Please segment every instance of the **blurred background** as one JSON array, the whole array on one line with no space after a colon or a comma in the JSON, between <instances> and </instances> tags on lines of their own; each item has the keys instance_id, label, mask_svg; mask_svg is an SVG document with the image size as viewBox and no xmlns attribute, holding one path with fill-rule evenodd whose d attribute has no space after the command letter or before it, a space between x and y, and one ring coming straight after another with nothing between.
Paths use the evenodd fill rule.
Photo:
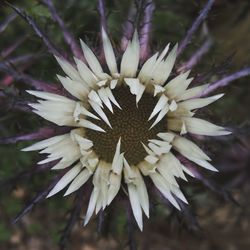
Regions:
<instances>
[{"instance_id":1,"label":"blurred background","mask_svg":"<svg viewBox=\"0 0 250 250\"><path fill-rule=\"evenodd\" d=\"M191 205L181 214L158 202L153 205L150 220L144 218L144 229L143 234L135 229L132 233L138 249L170 250L185 250L198 249L203 250L218 249L239 250L250 249L250 207L250 181L250 137L249 133L250 119L250 76L235 81L219 92L226 92L225 97L199 114L201 118L204 114L213 122L232 128L234 132L233 136L217 138L200 138L200 144L204 145L220 172L213 174L203 171L199 181L189 178L189 183L183 183L183 189ZM34 175L25 174L16 178L12 178L20 172L31 169L39 158L38 154L19 152L29 143L1 140L0 151L0 249L29 250L62 249L62 236L74 202L74 197L64 198L60 194L51 199L42 202L36 206L16 224L11 223L16 216L32 199L36 194L44 189L54 174L48 170ZM24 79L17 80L1 70L4 61L11 61L19 71L46 82L57 83L56 74L60 70L50 53L28 24L9 7L0 3L0 138L36 131L46 123L38 117L26 111L25 104L29 98L24 90L30 88ZM203 43L205 35L214 42L211 49L194 68L191 73L198 78L197 84L209 83L250 65L250 0L216 0L205 24L197 32L178 62L180 68ZM117 203L109 208L104 229L100 229L98 219L93 219L86 228L82 227L82 217L73 228L70 241L66 245L68 249L81 250L108 249L129 249L129 240L127 235L126 212L121 204ZM181 41L206 1L192 0L156 0L152 26L151 45L153 52L164 47L168 42L175 43ZM93 46L99 45L99 18L96 0L66 0L64 1L53 1L58 12L76 38L84 39ZM47 8L37 0L8 1L25 10L37 23L59 49L68 53L69 49L64 42L62 32L52 18ZM114 44L119 45L122 32L122 25L129 11L130 1L106 0L106 7L108 26ZM12 20L8 25L3 25L8 18ZM87 205L83 204L83 214ZM21 61L15 59L25 56Z\"/></svg>"}]
</instances>

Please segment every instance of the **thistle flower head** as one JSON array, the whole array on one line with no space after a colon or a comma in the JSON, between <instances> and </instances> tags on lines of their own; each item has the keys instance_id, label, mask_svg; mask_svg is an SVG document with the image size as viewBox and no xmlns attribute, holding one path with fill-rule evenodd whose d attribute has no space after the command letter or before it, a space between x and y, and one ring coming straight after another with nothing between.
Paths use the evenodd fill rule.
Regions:
<instances>
[{"instance_id":1,"label":"thistle flower head","mask_svg":"<svg viewBox=\"0 0 250 250\"><path fill-rule=\"evenodd\" d=\"M22 150L27 151L39 150L41 154L48 154L47 158L39 162L40 164L54 161L58 161L52 169L56 170L67 169L67 171L50 192L47 197L52 196L67 187L65 195L69 195L77 190L92 178L93 187L85 219L86 225L93 213L97 213L108 206L118 194L123 184L127 186L128 196L136 222L141 230L143 226L142 219L143 212L149 218L149 199L144 177L148 176L155 186L174 207L181 209L177 200L187 201L178 184L178 178L186 180L186 175L192 175L188 168L181 163L177 157L178 153L198 165L212 171L218 171L210 163L211 159L193 142L186 138L187 134L214 136L225 135L231 133L222 127L213 124L204 120L194 117L196 110L210 104L220 98L222 94L204 98L197 98L208 85L189 88L192 79L189 71L181 73L174 77L170 76L175 63L177 52L177 45L173 46L169 44L161 51L154 54L144 62L140 62L140 45L136 30L123 55L119 64L107 34L103 28L102 33L103 49L107 65L101 65L97 57L91 49L81 40L81 46L87 63L76 58L74 66L62 58L55 57L66 75L57 75L58 79L69 94L67 97L46 92L34 91L27 91L39 99L36 103L30 104L35 113L47 120L60 126L67 126L71 128L71 132L41 141Z\"/></svg>"}]
</instances>

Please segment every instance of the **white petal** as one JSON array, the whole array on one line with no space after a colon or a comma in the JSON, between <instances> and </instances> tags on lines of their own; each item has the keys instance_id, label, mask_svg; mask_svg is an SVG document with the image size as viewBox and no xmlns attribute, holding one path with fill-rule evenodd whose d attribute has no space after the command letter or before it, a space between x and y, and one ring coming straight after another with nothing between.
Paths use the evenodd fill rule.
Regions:
<instances>
[{"instance_id":1,"label":"white petal","mask_svg":"<svg viewBox=\"0 0 250 250\"><path fill-rule=\"evenodd\" d=\"M145 86L141 84L138 78L124 78L125 81L128 86L129 86L131 94L136 95L136 102L138 105L138 103L142 96L144 92L145 88Z\"/></svg>"},{"instance_id":2,"label":"white petal","mask_svg":"<svg viewBox=\"0 0 250 250\"><path fill-rule=\"evenodd\" d=\"M92 90L91 90L88 96L88 98L92 101L96 103L101 107L103 107L102 102L102 101L96 91Z\"/></svg>"},{"instance_id":3,"label":"white petal","mask_svg":"<svg viewBox=\"0 0 250 250\"><path fill-rule=\"evenodd\" d=\"M208 162L204 160L194 158L190 157L188 159L196 163L197 165L202 166L202 167L215 172L217 172L219 171Z\"/></svg>"},{"instance_id":4,"label":"white petal","mask_svg":"<svg viewBox=\"0 0 250 250\"><path fill-rule=\"evenodd\" d=\"M114 79L110 81L110 88L113 89L115 88L118 82L118 80L116 79Z\"/></svg>"},{"instance_id":5,"label":"white petal","mask_svg":"<svg viewBox=\"0 0 250 250\"><path fill-rule=\"evenodd\" d=\"M65 89L71 94L81 100L85 100L89 92L89 90L82 84L80 82L71 80L69 77L63 77L59 75L57 75L57 76L59 80L62 84Z\"/></svg>"},{"instance_id":6,"label":"white petal","mask_svg":"<svg viewBox=\"0 0 250 250\"><path fill-rule=\"evenodd\" d=\"M116 100L112 92L109 87L107 87L105 88L106 94L112 103L118 107L118 108L122 109L119 104Z\"/></svg>"},{"instance_id":7,"label":"white petal","mask_svg":"<svg viewBox=\"0 0 250 250\"><path fill-rule=\"evenodd\" d=\"M184 156L187 157L187 156L204 160L211 160L196 144L189 140L183 137L179 136L175 136L174 141L173 139L172 144L175 150L176 150Z\"/></svg>"},{"instance_id":8,"label":"white petal","mask_svg":"<svg viewBox=\"0 0 250 250\"><path fill-rule=\"evenodd\" d=\"M164 196L165 198L169 200L169 202L179 210L181 210L179 205L172 195L169 188L166 183L165 179L158 173L151 173L150 176L154 184L157 188Z\"/></svg>"},{"instance_id":9,"label":"white petal","mask_svg":"<svg viewBox=\"0 0 250 250\"><path fill-rule=\"evenodd\" d=\"M28 92L30 94L43 99L52 101L56 101L61 102L70 103L75 102L65 97L60 95L54 94L48 92L36 91L30 90L26 90L26 92Z\"/></svg>"},{"instance_id":10,"label":"white petal","mask_svg":"<svg viewBox=\"0 0 250 250\"><path fill-rule=\"evenodd\" d=\"M184 172L192 177L196 177L195 176L188 168L183 165L182 164L182 168Z\"/></svg>"},{"instance_id":11,"label":"white petal","mask_svg":"<svg viewBox=\"0 0 250 250\"><path fill-rule=\"evenodd\" d=\"M226 135L231 134L231 132L226 130L222 127L213 124L207 121L198 118L194 118L182 117L181 119L177 118L172 119L168 119L168 127L170 130L177 131L181 131L183 124L185 124L187 132L200 135L215 136Z\"/></svg>"},{"instance_id":12,"label":"white petal","mask_svg":"<svg viewBox=\"0 0 250 250\"><path fill-rule=\"evenodd\" d=\"M90 112L84 107L82 102L77 102L73 115L73 116L75 120L76 121L80 121L82 119L81 115L90 117L94 119L100 120L100 118L99 118Z\"/></svg>"},{"instance_id":13,"label":"white petal","mask_svg":"<svg viewBox=\"0 0 250 250\"><path fill-rule=\"evenodd\" d=\"M163 140L168 142L172 142L173 138L174 140L175 134L171 133L158 133L157 136Z\"/></svg>"},{"instance_id":14,"label":"white petal","mask_svg":"<svg viewBox=\"0 0 250 250\"><path fill-rule=\"evenodd\" d=\"M188 79L188 77L190 73L190 71L185 72L177 76L168 83L167 84L165 87L167 94L171 99L176 98L177 98L184 93L187 88L193 79L193 78Z\"/></svg>"},{"instance_id":15,"label":"white petal","mask_svg":"<svg viewBox=\"0 0 250 250\"><path fill-rule=\"evenodd\" d=\"M123 55L121 62L121 69L120 71L122 76L125 77L134 77L136 74L138 67L139 61L139 57L140 49L138 35L136 30L135 32L132 41L128 43L128 45Z\"/></svg>"},{"instance_id":16,"label":"white petal","mask_svg":"<svg viewBox=\"0 0 250 250\"><path fill-rule=\"evenodd\" d=\"M104 112L99 105L95 102L89 100L89 102L91 106L99 116L100 117L101 117L104 122L109 126L112 128L112 127L108 119L108 118Z\"/></svg>"},{"instance_id":17,"label":"white petal","mask_svg":"<svg viewBox=\"0 0 250 250\"><path fill-rule=\"evenodd\" d=\"M199 86L188 89L183 92L183 94L179 95L176 99L176 101L178 101L190 99L195 97L202 93L209 85L210 84L206 84Z\"/></svg>"},{"instance_id":18,"label":"white petal","mask_svg":"<svg viewBox=\"0 0 250 250\"><path fill-rule=\"evenodd\" d=\"M95 208L97 201L98 196L100 191L99 189L94 187L93 191L92 191L90 199L89 204L85 218L84 222L84 226L86 226L90 219L95 209Z\"/></svg>"},{"instance_id":19,"label":"white petal","mask_svg":"<svg viewBox=\"0 0 250 250\"><path fill-rule=\"evenodd\" d=\"M103 71L101 66L97 58L90 48L81 40L80 41L84 55L85 59L87 60L88 64L93 72L98 76L102 75Z\"/></svg>"},{"instance_id":20,"label":"white petal","mask_svg":"<svg viewBox=\"0 0 250 250\"><path fill-rule=\"evenodd\" d=\"M112 105L108 97L107 93L104 88L100 88L98 91L99 96L100 98L109 110L113 113L113 110Z\"/></svg>"},{"instance_id":21,"label":"white petal","mask_svg":"<svg viewBox=\"0 0 250 250\"><path fill-rule=\"evenodd\" d=\"M46 198L48 198L54 195L60 191L64 188L78 175L82 168L81 163L79 163L71 169L59 180L55 186L50 192L47 196Z\"/></svg>"},{"instance_id":22,"label":"white petal","mask_svg":"<svg viewBox=\"0 0 250 250\"><path fill-rule=\"evenodd\" d=\"M86 167L73 181L68 188L65 194L64 195L64 196L68 195L77 190L83 185L85 184L92 174Z\"/></svg>"},{"instance_id":23,"label":"white petal","mask_svg":"<svg viewBox=\"0 0 250 250\"><path fill-rule=\"evenodd\" d=\"M103 27L102 28L102 33L103 47L106 60L108 66L111 73L112 74L116 73L118 72L117 67L115 55L113 49L113 48L109 39Z\"/></svg>"},{"instance_id":24,"label":"white petal","mask_svg":"<svg viewBox=\"0 0 250 250\"><path fill-rule=\"evenodd\" d=\"M72 80L81 81L81 78L77 70L69 63L65 60L56 56L55 57L57 61L60 65L63 70Z\"/></svg>"},{"instance_id":25,"label":"white petal","mask_svg":"<svg viewBox=\"0 0 250 250\"><path fill-rule=\"evenodd\" d=\"M148 120L150 120L158 113L163 109L164 109L167 103L168 103L168 99L163 93L159 99L157 103L150 116Z\"/></svg>"},{"instance_id":26,"label":"white petal","mask_svg":"<svg viewBox=\"0 0 250 250\"><path fill-rule=\"evenodd\" d=\"M91 87L94 87L99 80L98 79L94 74L88 67L84 62L76 58L74 58L75 62L76 62L77 68L81 77L86 83L88 85Z\"/></svg>"},{"instance_id":27,"label":"white petal","mask_svg":"<svg viewBox=\"0 0 250 250\"><path fill-rule=\"evenodd\" d=\"M220 94L206 98L198 98L184 101L178 104L179 107L184 108L188 110L191 110L201 108L206 106L216 101L224 95L225 94Z\"/></svg>"},{"instance_id":28,"label":"white petal","mask_svg":"<svg viewBox=\"0 0 250 250\"><path fill-rule=\"evenodd\" d=\"M147 217L149 217L149 202L148 193L146 187L146 186L142 177L137 167L136 169L138 181L136 186L137 190L137 193L139 198L140 204L143 210Z\"/></svg>"},{"instance_id":29,"label":"white petal","mask_svg":"<svg viewBox=\"0 0 250 250\"><path fill-rule=\"evenodd\" d=\"M155 144L150 142L148 145L149 147L155 154L160 156L161 155L169 152L171 148L171 145L168 144L168 146L163 146L165 147L156 145Z\"/></svg>"},{"instance_id":30,"label":"white petal","mask_svg":"<svg viewBox=\"0 0 250 250\"><path fill-rule=\"evenodd\" d=\"M156 61L158 54L157 52L156 54L155 54L146 61L142 67L138 76L139 80L144 83L148 81L152 78L152 70L156 62Z\"/></svg>"},{"instance_id":31,"label":"white petal","mask_svg":"<svg viewBox=\"0 0 250 250\"><path fill-rule=\"evenodd\" d=\"M169 54L166 59L166 60L161 62L157 67L154 72L153 79L154 83L157 84L163 84L168 78L173 68L175 61L177 53L177 49L178 45L175 45L174 47Z\"/></svg>"},{"instance_id":32,"label":"white petal","mask_svg":"<svg viewBox=\"0 0 250 250\"><path fill-rule=\"evenodd\" d=\"M161 121L168 112L169 111L169 107L167 104L160 112L157 117L153 124L151 125L150 129L152 129L155 125Z\"/></svg>"},{"instance_id":33,"label":"white petal","mask_svg":"<svg viewBox=\"0 0 250 250\"><path fill-rule=\"evenodd\" d=\"M133 214L138 225L141 231L142 231L143 227L142 214L142 212L140 204L139 196L137 192L136 187L134 184L128 184L128 188L130 203L132 208Z\"/></svg>"},{"instance_id":34,"label":"white petal","mask_svg":"<svg viewBox=\"0 0 250 250\"><path fill-rule=\"evenodd\" d=\"M83 127L91 129L97 131L101 132L105 132L105 130L104 130L100 127L91 122L87 120L82 119L82 120L79 121L78 125L82 126Z\"/></svg>"},{"instance_id":35,"label":"white petal","mask_svg":"<svg viewBox=\"0 0 250 250\"><path fill-rule=\"evenodd\" d=\"M36 143L30 146L23 149L21 150L24 151L31 151L40 150L52 145L53 145L63 140L69 136L69 134L65 134L63 135L55 136L48 139L43 140Z\"/></svg>"},{"instance_id":36,"label":"white petal","mask_svg":"<svg viewBox=\"0 0 250 250\"><path fill-rule=\"evenodd\" d=\"M110 175L109 181L110 185L108 190L107 205L109 205L115 197L119 191L120 189L121 181L121 177L122 177L120 173L120 175L113 172Z\"/></svg>"},{"instance_id":37,"label":"white petal","mask_svg":"<svg viewBox=\"0 0 250 250\"><path fill-rule=\"evenodd\" d=\"M185 118L186 128L187 126L187 131L191 133L203 135L214 136L226 135L231 134L231 132L226 130L225 129L225 128L215 125L207 121L197 118Z\"/></svg>"}]
</instances>

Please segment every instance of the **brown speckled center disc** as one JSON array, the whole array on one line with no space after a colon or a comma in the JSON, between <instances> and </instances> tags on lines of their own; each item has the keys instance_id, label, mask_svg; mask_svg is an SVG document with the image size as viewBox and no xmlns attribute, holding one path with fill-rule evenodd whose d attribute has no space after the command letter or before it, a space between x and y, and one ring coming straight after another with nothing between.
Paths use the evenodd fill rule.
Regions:
<instances>
[{"instance_id":1,"label":"brown speckled center disc","mask_svg":"<svg viewBox=\"0 0 250 250\"><path fill-rule=\"evenodd\" d=\"M166 118L162 119L159 123L150 130L149 129L156 117L149 121L147 121L159 98L154 97L150 94L145 92L139 102L137 108L135 95L131 94L127 86L122 85L115 88L112 92L122 109L120 109L113 104L113 114L108 110L104 104L104 109L103 109L113 127L111 129L103 120L96 120L88 118L94 123L104 129L106 133L99 132L88 129L86 131L86 137L93 141L93 149L100 159L111 163L113 159L117 143L121 136L121 152L124 152L125 157L130 165L135 165L144 160L145 156L147 155L142 145L142 141L146 146L149 139L156 139L157 133L166 131L167 126L167 122ZM95 113L91 108L91 112Z\"/></svg>"}]
</instances>

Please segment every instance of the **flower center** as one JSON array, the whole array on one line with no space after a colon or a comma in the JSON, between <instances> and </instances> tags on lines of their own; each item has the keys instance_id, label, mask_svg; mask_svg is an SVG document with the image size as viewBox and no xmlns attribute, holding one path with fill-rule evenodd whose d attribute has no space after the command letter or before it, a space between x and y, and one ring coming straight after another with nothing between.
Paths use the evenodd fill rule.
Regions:
<instances>
[{"instance_id":1,"label":"flower center","mask_svg":"<svg viewBox=\"0 0 250 250\"><path fill-rule=\"evenodd\" d=\"M139 102L137 108L135 96L131 94L129 88L126 86L122 85L117 87L112 91L115 98L122 109L120 109L113 104L113 113L108 110L105 106L103 110L107 116L112 127L111 129L103 120L94 120L89 118L92 122L104 129L105 133L95 131L88 129L86 131L86 137L93 142L93 149L100 159L110 163L112 162L118 140L121 138L121 152L124 152L124 155L129 164L136 165L142 161L143 161L147 154L142 144L143 143L147 145L149 139L155 139L158 132L166 131L167 125L167 118L163 119L151 129L150 128L154 120L147 121L154 108L158 100L149 93L145 92ZM95 111L91 110L89 111L93 112Z\"/></svg>"}]
</instances>

